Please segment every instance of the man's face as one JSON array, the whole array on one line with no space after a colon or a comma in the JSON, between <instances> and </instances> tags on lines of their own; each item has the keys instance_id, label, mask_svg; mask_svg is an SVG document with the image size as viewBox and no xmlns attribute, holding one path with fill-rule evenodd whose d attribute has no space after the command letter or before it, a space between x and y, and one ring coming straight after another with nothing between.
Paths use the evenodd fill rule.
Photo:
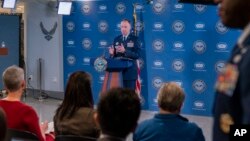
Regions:
<instances>
[{"instance_id":1,"label":"man's face","mask_svg":"<svg viewBox=\"0 0 250 141\"><path fill-rule=\"evenodd\" d=\"M120 26L122 35L127 36L130 32L131 26L128 21L122 21Z\"/></svg>"},{"instance_id":2,"label":"man's face","mask_svg":"<svg viewBox=\"0 0 250 141\"><path fill-rule=\"evenodd\" d=\"M250 10L249 3L250 0L214 0L214 2L219 4L219 6L218 13L221 18L223 24L229 27L236 28L243 28L249 21L249 10L248 12L249 8Z\"/></svg>"}]
</instances>

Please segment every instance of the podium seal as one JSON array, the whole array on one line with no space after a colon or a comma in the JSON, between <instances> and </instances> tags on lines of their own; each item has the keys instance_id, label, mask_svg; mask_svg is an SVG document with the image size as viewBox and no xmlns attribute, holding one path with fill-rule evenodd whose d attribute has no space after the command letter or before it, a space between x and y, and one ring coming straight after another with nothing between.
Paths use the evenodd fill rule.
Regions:
<instances>
[{"instance_id":1,"label":"podium seal","mask_svg":"<svg viewBox=\"0 0 250 141\"><path fill-rule=\"evenodd\" d=\"M106 59L102 57L98 57L94 62L94 67L96 71L101 72L106 70L107 66L107 60Z\"/></svg>"}]
</instances>

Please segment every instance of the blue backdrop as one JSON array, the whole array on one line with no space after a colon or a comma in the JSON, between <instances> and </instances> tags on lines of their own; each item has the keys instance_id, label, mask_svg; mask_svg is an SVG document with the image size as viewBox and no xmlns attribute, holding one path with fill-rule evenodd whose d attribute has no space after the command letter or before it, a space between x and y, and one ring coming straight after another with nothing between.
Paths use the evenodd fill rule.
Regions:
<instances>
[{"instance_id":1,"label":"blue backdrop","mask_svg":"<svg viewBox=\"0 0 250 141\"><path fill-rule=\"evenodd\" d=\"M119 26L121 20L125 18L133 20L133 6L135 7L137 16L136 29L142 42L142 55L140 61L141 69L143 106L144 109L157 110L156 95L159 88L163 82L174 81L180 85L184 90L186 94L186 98L182 113L187 114L210 116L214 97L214 85L217 74L223 67L240 32L230 30L221 23L217 15L216 6L211 6L187 4L178 3L177 0L154 0L154 4L147 4L145 0L100 0L98 1L78 2L73 2L73 9L70 16L63 16L63 32L64 84L66 84L68 78L71 73L77 70L83 70L89 72L93 78L93 89L95 102L98 102L98 97L104 78L104 72L98 73L90 64L90 59L104 55L108 55L108 47L112 42L114 37L120 34Z\"/></svg>"},{"instance_id":2,"label":"blue backdrop","mask_svg":"<svg viewBox=\"0 0 250 141\"><path fill-rule=\"evenodd\" d=\"M0 90L3 89L2 77L2 73L5 69L11 65L19 65L19 61L20 35L20 16L16 15L0 14L0 48L3 46L1 45L4 41L5 46L8 50L8 55L0 55L0 75L1 73L0 82Z\"/></svg>"}]
</instances>

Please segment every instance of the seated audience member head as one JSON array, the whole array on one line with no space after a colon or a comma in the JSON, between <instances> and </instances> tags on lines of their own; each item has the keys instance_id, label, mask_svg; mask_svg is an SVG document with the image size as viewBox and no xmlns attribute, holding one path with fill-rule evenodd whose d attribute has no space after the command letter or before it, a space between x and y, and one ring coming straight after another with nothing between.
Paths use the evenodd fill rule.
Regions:
<instances>
[{"instance_id":1,"label":"seated audience member head","mask_svg":"<svg viewBox=\"0 0 250 141\"><path fill-rule=\"evenodd\" d=\"M173 82L169 82L171 83L166 83L162 84L162 85L158 92L157 97L158 105L160 109L160 113L163 112L168 112L172 113L179 114L183 103L185 98L184 92L183 91L181 87L177 84Z\"/></svg>"},{"instance_id":2,"label":"seated audience member head","mask_svg":"<svg viewBox=\"0 0 250 141\"><path fill-rule=\"evenodd\" d=\"M100 126L102 133L105 135L114 136L112 137L126 138L129 133L134 131L137 125L137 123L140 113L141 108L140 101L137 95L134 90L123 88L113 88L106 92L100 95L102 95L102 96L98 104L97 111L96 119Z\"/></svg>"},{"instance_id":3,"label":"seated audience member head","mask_svg":"<svg viewBox=\"0 0 250 141\"><path fill-rule=\"evenodd\" d=\"M15 92L19 90L23 90L25 87L24 73L23 69L17 66L13 65L13 66L8 67L3 73L2 77L4 85L8 93L9 92Z\"/></svg>"},{"instance_id":4,"label":"seated audience member head","mask_svg":"<svg viewBox=\"0 0 250 141\"><path fill-rule=\"evenodd\" d=\"M93 108L94 103L93 100L91 85L91 78L89 74L83 71L77 71L70 75L69 79L66 86L65 95L64 99L62 103L58 109L56 113L58 113L58 111L62 111L60 113L60 118L61 120L64 116L71 117L74 113L76 111L80 108L83 107Z\"/></svg>"},{"instance_id":5,"label":"seated audience member head","mask_svg":"<svg viewBox=\"0 0 250 141\"><path fill-rule=\"evenodd\" d=\"M7 124L5 114L3 110L2 109L1 107L0 109L0 141L4 141L6 135L7 129Z\"/></svg>"}]
</instances>

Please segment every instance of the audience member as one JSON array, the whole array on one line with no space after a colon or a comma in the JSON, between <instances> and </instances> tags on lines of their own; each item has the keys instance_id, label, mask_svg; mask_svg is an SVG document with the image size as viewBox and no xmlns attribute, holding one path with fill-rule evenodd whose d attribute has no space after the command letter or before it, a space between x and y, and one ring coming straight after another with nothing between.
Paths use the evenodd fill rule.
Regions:
<instances>
[{"instance_id":1,"label":"audience member","mask_svg":"<svg viewBox=\"0 0 250 141\"><path fill-rule=\"evenodd\" d=\"M58 135L75 135L93 137L98 138L100 134L100 129L95 125L94 116L93 117L95 110L94 112L93 106L94 104L92 95L91 84L91 78L89 74L85 72L81 71L77 71L72 74L69 79L67 83L64 99L62 103L58 108L54 117L54 122L55 134Z\"/></svg>"},{"instance_id":2,"label":"audience member","mask_svg":"<svg viewBox=\"0 0 250 141\"><path fill-rule=\"evenodd\" d=\"M200 128L194 123L190 123L187 119L180 115L181 108L183 104L185 97L183 90L176 84L172 82L168 83L166 83L162 85L158 93L157 98L158 105L159 109L159 113L157 114L151 119L146 120L139 124L133 136L133 140L136 141L205 141L201 128Z\"/></svg>"},{"instance_id":3,"label":"audience member","mask_svg":"<svg viewBox=\"0 0 250 141\"><path fill-rule=\"evenodd\" d=\"M113 88L108 91L103 93L101 98L98 104L97 110L97 114L95 116L97 123L99 123L102 133L98 141L125 141L127 136L129 133L134 131L137 125L137 121L139 117L141 108L140 105L140 101L137 95L134 90L125 88Z\"/></svg>"},{"instance_id":4,"label":"audience member","mask_svg":"<svg viewBox=\"0 0 250 141\"><path fill-rule=\"evenodd\" d=\"M6 134L7 130L7 126L5 114L1 107L0 108L0 141L4 141Z\"/></svg>"},{"instance_id":5,"label":"audience member","mask_svg":"<svg viewBox=\"0 0 250 141\"><path fill-rule=\"evenodd\" d=\"M250 66L250 51L248 50L250 45L250 12L248 11L250 8L250 0L214 0L214 2L219 3L218 13L221 18L223 24L228 27L235 28L244 29L242 34L239 38L236 45L233 50L230 58L227 63L223 72L219 76L216 85L216 94L214 106L214 114L213 137L213 141L228 141L229 137L230 125L235 124L250 124L250 110L249 106L250 100L250 73L248 73Z\"/></svg>"},{"instance_id":6,"label":"audience member","mask_svg":"<svg viewBox=\"0 0 250 141\"><path fill-rule=\"evenodd\" d=\"M32 107L21 102L21 97L25 88L24 72L22 68L15 66L10 66L4 71L2 76L5 89L7 90L7 97L1 100L0 101L0 107L2 107L5 112L7 121L7 127L19 130L28 131L34 133L38 137L40 141L44 141L45 139L45 131L47 130L48 126L47 122L43 124L40 127L39 122L39 118L36 112Z\"/></svg>"}]
</instances>

